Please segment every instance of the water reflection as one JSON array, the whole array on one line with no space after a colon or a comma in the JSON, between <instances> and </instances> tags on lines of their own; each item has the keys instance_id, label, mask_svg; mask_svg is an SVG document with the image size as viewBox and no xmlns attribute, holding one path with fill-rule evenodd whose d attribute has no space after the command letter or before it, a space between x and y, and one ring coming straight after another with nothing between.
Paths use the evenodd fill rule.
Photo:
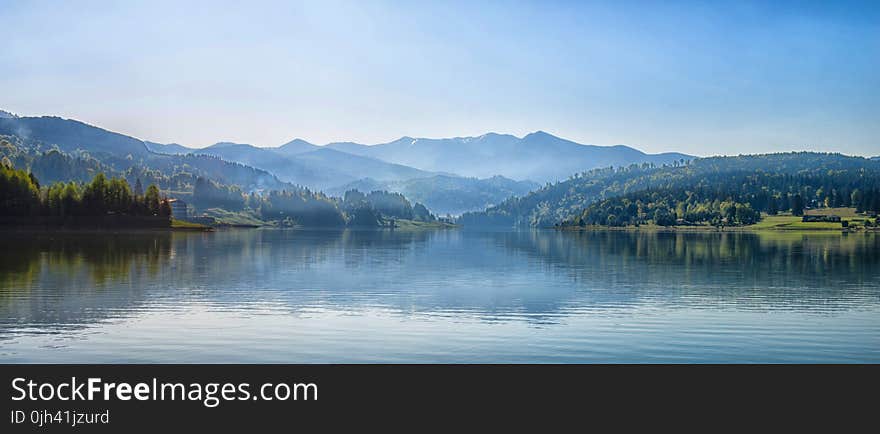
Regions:
<instances>
[{"instance_id":1,"label":"water reflection","mask_svg":"<svg viewBox=\"0 0 880 434\"><path fill-rule=\"evenodd\" d=\"M0 253L0 323L4 329L12 327L35 327L34 333L54 332L56 327L64 328L101 319L113 311L125 312L142 304L146 298L150 286L142 283L156 279L169 264L172 250L172 236L166 233L95 236L87 234L5 234L8 248Z\"/></svg>"},{"instance_id":2,"label":"water reflection","mask_svg":"<svg viewBox=\"0 0 880 434\"><path fill-rule=\"evenodd\" d=\"M430 320L453 330L464 321L491 324L515 322L538 328L555 327L557 332L574 333L571 325L581 320L657 312L672 318L678 312L701 311L729 319L735 312L789 312L830 317L847 312L876 312L880 303L880 237L872 234L806 234L591 232L573 233L549 231L496 232L430 231L312 231L268 230L225 230L214 233L148 233L117 235L71 234L4 234L9 247L0 254L0 341L50 333L70 333L109 321L146 317L168 317L194 311L203 317L236 314L232 321L257 315L282 315L291 320L382 311L412 325ZM756 317L741 314L743 328ZM247 339L260 339L259 329ZM351 339L340 333L334 339ZM325 321L326 333L334 329Z\"/></svg>"},{"instance_id":3,"label":"water reflection","mask_svg":"<svg viewBox=\"0 0 880 434\"><path fill-rule=\"evenodd\" d=\"M637 299L659 299L673 305L686 303L696 307L717 308L719 303L763 310L775 309L822 310L848 309L877 304L880 293L880 238L872 234L737 233L579 232L575 233L541 232L498 233L499 246L528 253L530 257L562 270L574 281L582 282L593 290L606 289L610 296Z\"/></svg>"}]
</instances>

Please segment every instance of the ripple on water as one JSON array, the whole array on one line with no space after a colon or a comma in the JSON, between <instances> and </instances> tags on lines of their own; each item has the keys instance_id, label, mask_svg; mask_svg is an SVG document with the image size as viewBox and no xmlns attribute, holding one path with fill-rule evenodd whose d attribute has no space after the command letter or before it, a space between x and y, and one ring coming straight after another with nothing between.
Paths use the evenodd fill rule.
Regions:
<instances>
[{"instance_id":1,"label":"ripple on water","mask_svg":"<svg viewBox=\"0 0 880 434\"><path fill-rule=\"evenodd\" d=\"M123 362L815 362L880 362L880 242L877 236L765 237L753 234L690 234L514 232L384 232L248 230L198 234L144 234L127 237L33 237L15 244L28 247L0 261L0 361Z\"/></svg>"}]
</instances>

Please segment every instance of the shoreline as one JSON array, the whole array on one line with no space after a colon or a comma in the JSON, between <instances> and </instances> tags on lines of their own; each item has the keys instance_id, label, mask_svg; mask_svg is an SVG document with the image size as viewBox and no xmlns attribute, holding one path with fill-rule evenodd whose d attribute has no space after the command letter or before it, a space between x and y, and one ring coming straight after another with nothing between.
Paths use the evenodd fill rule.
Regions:
<instances>
[{"instance_id":1,"label":"shoreline","mask_svg":"<svg viewBox=\"0 0 880 434\"><path fill-rule=\"evenodd\" d=\"M876 217L855 212L855 208L847 208L832 208L812 209L807 211L804 216L795 216L788 213L771 215L763 214L761 219L753 224L742 226L714 226L707 224L696 224L661 226L652 223L639 225L617 226L598 225L578 226L569 225L553 226L556 230L573 231L640 231L663 232L712 232L716 233L731 232L812 233L878 233L880 229L877 225ZM809 221L805 220L805 216L833 216L837 220L817 220Z\"/></svg>"},{"instance_id":2,"label":"shoreline","mask_svg":"<svg viewBox=\"0 0 880 434\"><path fill-rule=\"evenodd\" d=\"M556 230L576 232L581 231L613 231L636 232L640 231L649 232L678 232L711 233L747 232L754 233L762 232L779 233L880 233L880 228L848 228L844 227L836 228L804 228L800 227L787 229L783 228L744 226L729 226L725 227L699 226L667 226L669 227L644 225L645 226L625 226L619 227L595 225L589 226L557 226L551 228Z\"/></svg>"},{"instance_id":3,"label":"shoreline","mask_svg":"<svg viewBox=\"0 0 880 434\"><path fill-rule=\"evenodd\" d=\"M210 227L200 228L176 228L168 227L164 228L144 227L137 228L131 227L110 228L88 227L55 227L33 226L0 226L0 233L61 233L102 234L124 234L178 232L212 232L216 230Z\"/></svg>"},{"instance_id":4,"label":"shoreline","mask_svg":"<svg viewBox=\"0 0 880 434\"><path fill-rule=\"evenodd\" d=\"M128 226L120 226L104 227L93 225L0 225L0 233L50 233L115 234L176 232L215 232L219 230L254 229L295 230L344 230L399 231L451 230L460 228L460 226L448 223L405 221L398 220L394 226L365 226L361 227L355 226L326 227L312 226L249 225L245 224L219 224L215 226L208 226L174 220L168 227L144 226L140 227Z\"/></svg>"}]
</instances>

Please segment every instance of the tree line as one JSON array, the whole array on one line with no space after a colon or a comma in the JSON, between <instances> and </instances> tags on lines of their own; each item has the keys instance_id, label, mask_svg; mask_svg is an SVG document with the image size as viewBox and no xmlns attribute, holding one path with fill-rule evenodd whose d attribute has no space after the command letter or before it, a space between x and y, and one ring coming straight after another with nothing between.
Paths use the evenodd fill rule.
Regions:
<instances>
[{"instance_id":1,"label":"tree line","mask_svg":"<svg viewBox=\"0 0 880 434\"><path fill-rule=\"evenodd\" d=\"M436 221L436 217L428 211L426 207L420 203L411 204L402 194L379 190L366 194L355 189L345 191L342 202L342 208L349 221L349 226L380 226L386 224L386 219L390 224L393 219L402 219L431 222Z\"/></svg>"},{"instance_id":2,"label":"tree line","mask_svg":"<svg viewBox=\"0 0 880 434\"><path fill-rule=\"evenodd\" d=\"M789 177L764 173L742 178L721 186L699 185L692 188L660 189L650 189L599 201L587 207L582 213L562 222L563 225L595 225L622 226L652 223L663 226L679 224L746 225L757 223L761 218L761 213L773 215L786 211L796 216L803 215L806 207L855 207L857 212L880 213L880 188L859 189L860 178L853 178L854 186L851 190L846 183L841 184L833 182L834 174Z\"/></svg>"},{"instance_id":3,"label":"tree line","mask_svg":"<svg viewBox=\"0 0 880 434\"><path fill-rule=\"evenodd\" d=\"M728 225L748 225L756 223L760 220L760 212L756 210L748 203L737 202L728 198L722 200L718 199L701 198L697 195L691 195L684 191L663 191L649 190L637 193L605 200L594 204L585 209L582 214L561 223L563 225L598 225L617 226L638 225L652 223L662 226L670 226L678 224L689 224L706 223L717 226Z\"/></svg>"},{"instance_id":4,"label":"tree line","mask_svg":"<svg viewBox=\"0 0 880 434\"><path fill-rule=\"evenodd\" d=\"M799 212L805 208L851 206L867 211L875 209L874 191L880 190L880 161L828 153L794 152L773 154L701 158L686 162L676 167L654 167L649 164L635 164L624 167L595 169L573 175L567 180L551 184L524 196L510 199L480 212L464 214L458 221L465 226L550 226L584 217L585 210L608 199L630 195L629 202L640 200L644 206L641 219L651 220L658 209L661 217L674 214L676 218L689 218L679 211L679 201L694 209L696 214L714 213L707 221L723 213L719 206L724 202L750 206L753 211L773 213L783 211ZM633 214L616 209L600 214L598 205L590 211L589 221L605 219L605 225L610 214L628 221ZM623 207L622 203L611 201L601 207ZM644 198L646 193L662 195L663 199ZM645 218L649 204L652 216ZM747 219L748 210L742 209L743 218ZM731 217L725 207L726 214L720 218ZM688 200L687 193L697 194Z\"/></svg>"},{"instance_id":5,"label":"tree line","mask_svg":"<svg viewBox=\"0 0 880 434\"><path fill-rule=\"evenodd\" d=\"M228 186L200 177L196 181L191 201L195 207L200 209L219 208L230 211L249 211L265 221L277 221L292 225L334 227L350 226L371 227L385 226L393 219L402 219L431 222L437 218L421 203L412 203L401 194L384 191L373 191L366 194L354 189L346 192L342 198L330 197L322 193L303 188L245 193L237 186Z\"/></svg>"},{"instance_id":6,"label":"tree line","mask_svg":"<svg viewBox=\"0 0 880 434\"><path fill-rule=\"evenodd\" d=\"M57 182L42 188L38 179L30 172L14 168L9 159L4 157L0 164L0 215L11 216L99 216L111 214L139 216L171 216L169 202L161 199L158 187L152 184L143 192L139 182L133 190L124 178L108 178L102 173L98 173L89 183L67 182Z\"/></svg>"}]
</instances>

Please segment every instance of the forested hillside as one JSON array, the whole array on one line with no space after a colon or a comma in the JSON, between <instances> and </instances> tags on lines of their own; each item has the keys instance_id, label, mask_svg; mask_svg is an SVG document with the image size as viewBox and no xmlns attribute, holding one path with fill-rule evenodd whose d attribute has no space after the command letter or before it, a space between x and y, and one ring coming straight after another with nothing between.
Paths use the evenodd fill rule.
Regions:
<instances>
[{"instance_id":1,"label":"forested hillside","mask_svg":"<svg viewBox=\"0 0 880 434\"><path fill-rule=\"evenodd\" d=\"M383 182L368 178L353 182L338 189L331 189L329 192L335 195L351 189L366 191L382 190L400 193L412 200L422 203L438 215L459 215L465 212L485 209L487 207L501 202L509 198L525 194L534 189L539 188L538 184L528 181L517 181L500 176L485 179L469 178L445 175L438 175L432 177L411 179L403 181Z\"/></svg>"},{"instance_id":2,"label":"forested hillside","mask_svg":"<svg viewBox=\"0 0 880 434\"><path fill-rule=\"evenodd\" d=\"M262 189L282 189L287 185L268 172L208 155L182 155L160 154L151 152L143 141L121 134L106 130L78 121L48 116L44 117L13 117L0 119L0 151L18 167L27 167L36 172L45 182L59 180L89 180L97 171L112 172L124 176L132 183L135 177L150 178L165 190L191 190L196 177L203 176L224 184L235 184L247 191ZM48 155L49 162L38 161L54 150L61 154ZM57 157L63 154L73 159L66 162Z\"/></svg>"},{"instance_id":3,"label":"forested hillside","mask_svg":"<svg viewBox=\"0 0 880 434\"><path fill-rule=\"evenodd\" d=\"M294 187L290 184L284 183L267 172L236 163L231 163L208 155L176 155L146 154L137 158L129 157L124 158L110 154L100 153L96 155L82 149L68 152L56 147L14 136L0 136L0 158L7 157L15 167L26 168L44 182L69 181L87 181L100 172L114 176L123 177L133 185L137 178L146 183L156 183L162 190L179 192L192 191L197 177L204 177L220 183L238 185L245 190L280 189Z\"/></svg>"},{"instance_id":4,"label":"forested hillside","mask_svg":"<svg viewBox=\"0 0 880 434\"><path fill-rule=\"evenodd\" d=\"M167 202L160 199L159 189L154 185L149 185L145 191L140 191L140 184L133 190L126 180L121 178L107 178L103 173L99 173L88 183L66 182L58 182L41 187L40 181L31 173L13 167L9 160L4 158L0 163L0 216L54 216L58 217L81 216L125 215L136 216L156 216L169 217L171 213Z\"/></svg>"},{"instance_id":5,"label":"forested hillside","mask_svg":"<svg viewBox=\"0 0 880 434\"><path fill-rule=\"evenodd\" d=\"M659 217L686 218L689 209L691 218L708 221L720 214L722 202L734 202L734 216L737 204L748 204L753 212L788 210L800 199L803 207L834 206L850 206L854 197L870 197L871 191L880 187L880 163L865 158L821 153L800 152L790 153L696 159L682 164L658 167L646 164L619 168L598 169L578 174L563 182L549 185L525 196L508 200L483 212L464 214L459 222L466 226L551 226L564 222L600 221L606 225L611 214L615 224L621 224L621 218L631 222L651 220L659 210ZM746 222L750 210L741 207L740 213ZM619 197L596 206L585 212L593 203ZM644 208L637 210L636 201L640 201ZM725 217L730 215L729 207L724 207Z\"/></svg>"}]
</instances>

